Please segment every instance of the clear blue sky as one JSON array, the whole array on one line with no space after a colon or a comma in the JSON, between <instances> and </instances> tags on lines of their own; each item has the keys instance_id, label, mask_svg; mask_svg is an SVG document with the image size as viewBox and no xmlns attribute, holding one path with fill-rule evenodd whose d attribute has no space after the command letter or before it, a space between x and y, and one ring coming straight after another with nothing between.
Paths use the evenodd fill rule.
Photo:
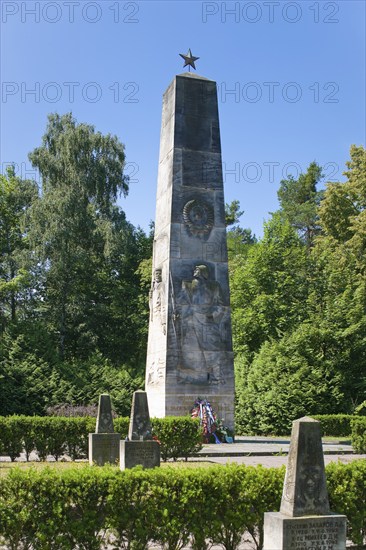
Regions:
<instances>
[{"instance_id":1,"label":"clear blue sky","mask_svg":"<svg viewBox=\"0 0 366 550\"><path fill-rule=\"evenodd\" d=\"M115 0L83 1L1 1L1 168L11 161L17 164L21 175L32 178L32 169L27 156L29 151L40 144L49 112L72 112L78 121L93 124L100 132L116 134L126 147L128 171L132 176L129 196L120 202L130 221L147 229L150 220L154 219L162 95L174 76L185 71L180 54L191 48L193 55L198 56L197 73L216 81L219 86L219 107L226 202L239 198L243 211L242 224L261 236L263 221L277 206L277 190L281 179L288 174L303 170L314 160L324 166L327 180L342 180L350 144L365 144L365 1L357 1L236 2L164 1L127 2Z\"/></svg>"}]
</instances>

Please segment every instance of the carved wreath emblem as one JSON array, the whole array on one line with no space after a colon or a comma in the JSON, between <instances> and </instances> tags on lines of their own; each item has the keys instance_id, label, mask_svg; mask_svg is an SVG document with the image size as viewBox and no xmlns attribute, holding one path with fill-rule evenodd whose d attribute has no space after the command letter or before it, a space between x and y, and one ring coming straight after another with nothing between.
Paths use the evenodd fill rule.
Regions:
<instances>
[{"instance_id":1,"label":"carved wreath emblem","mask_svg":"<svg viewBox=\"0 0 366 550\"><path fill-rule=\"evenodd\" d=\"M201 202L197 200L190 200L185 205L183 209L183 219L186 227L193 236L204 236L209 234L214 224L214 215L212 207L206 203Z\"/></svg>"}]
</instances>

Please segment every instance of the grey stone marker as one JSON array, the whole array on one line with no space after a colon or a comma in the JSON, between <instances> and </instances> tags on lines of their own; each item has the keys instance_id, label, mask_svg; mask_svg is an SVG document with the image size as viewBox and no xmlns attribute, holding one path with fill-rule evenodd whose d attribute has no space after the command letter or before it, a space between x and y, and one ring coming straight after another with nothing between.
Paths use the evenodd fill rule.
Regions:
<instances>
[{"instance_id":1,"label":"grey stone marker","mask_svg":"<svg viewBox=\"0 0 366 550\"><path fill-rule=\"evenodd\" d=\"M144 468L152 468L160 466L160 446L158 442L153 440L146 392L138 390L133 395L128 436L128 440L120 442L120 470L132 468L141 464Z\"/></svg>"},{"instance_id":2,"label":"grey stone marker","mask_svg":"<svg viewBox=\"0 0 366 550\"><path fill-rule=\"evenodd\" d=\"M264 550L346 550L346 516L330 513L321 438L321 423L307 416L293 422L292 432L286 473L283 490L280 512L269 512L264 514Z\"/></svg>"},{"instance_id":3,"label":"grey stone marker","mask_svg":"<svg viewBox=\"0 0 366 550\"><path fill-rule=\"evenodd\" d=\"M98 414L96 424L96 433L89 433L89 464L94 465L102 466L105 464L117 464L119 459L120 434L114 432L111 402L110 396L107 394L101 394L99 398Z\"/></svg>"},{"instance_id":4,"label":"grey stone marker","mask_svg":"<svg viewBox=\"0 0 366 550\"><path fill-rule=\"evenodd\" d=\"M151 416L187 415L199 395L207 398L224 423L234 429L234 378L228 274L225 214L217 92L215 82L192 73L185 73L176 76L164 94L161 132L153 260L153 273L150 294L150 315L146 375L146 386Z\"/></svg>"}]
</instances>

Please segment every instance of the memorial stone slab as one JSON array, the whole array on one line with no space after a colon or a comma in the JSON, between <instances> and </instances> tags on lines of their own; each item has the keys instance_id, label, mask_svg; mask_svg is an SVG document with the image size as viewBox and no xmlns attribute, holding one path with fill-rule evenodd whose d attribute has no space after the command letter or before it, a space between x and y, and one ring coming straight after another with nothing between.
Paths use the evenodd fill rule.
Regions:
<instances>
[{"instance_id":1,"label":"memorial stone slab","mask_svg":"<svg viewBox=\"0 0 366 550\"><path fill-rule=\"evenodd\" d=\"M127 441L120 441L120 470L132 468L138 465L148 468L152 468L160 466L160 444L152 439L152 432L146 391L137 390L133 395L128 436Z\"/></svg>"},{"instance_id":2,"label":"memorial stone slab","mask_svg":"<svg viewBox=\"0 0 366 550\"><path fill-rule=\"evenodd\" d=\"M280 511L284 514L294 517L310 515L325 515L330 513L326 482L324 460L321 436L321 426L320 422L309 417L305 417L293 422L292 432Z\"/></svg>"},{"instance_id":3,"label":"memorial stone slab","mask_svg":"<svg viewBox=\"0 0 366 550\"><path fill-rule=\"evenodd\" d=\"M226 425L234 429L234 377L225 218L225 209L216 82L192 73L185 73L176 76L164 94L161 133L153 259L153 269L150 296L150 315L146 373L146 386L151 414L156 417L187 415L199 395L205 395Z\"/></svg>"},{"instance_id":4,"label":"memorial stone slab","mask_svg":"<svg viewBox=\"0 0 366 550\"><path fill-rule=\"evenodd\" d=\"M102 466L105 464L117 464L119 459L120 434L114 432L111 401L109 394L100 394L99 401L98 412L96 424L96 433L89 433L89 464L94 465Z\"/></svg>"},{"instance_id":5,"label":"memorial stone slab","mask_svg":"<svg viewBox=\"0 0 366 550\"><path fill-rule=\"evenodd\" d=\"M133 396L128 434L128 438L130 441L137 440L141 441L152 440L152 431L146 391L139 390L134 392Z\"/></svg>"},{"instance_id":6,"label":"memorial stone slab","mask_svg":"<svg viewBox=\"0 0 366 550\"><path fill-rule=\"evenodd\" d=\"M308 417L304 417L293 422L292 433L282 497L280 512L269 512L264 514L264 550L346 550L346 516L330 512L322 447L320 422Z\"/></svg>"},{"instance_id":7,"label":"memorial stone slab","mask_svg":"<svg viewBox=\"0 0 366 550\"><path fill-rule=\"evenodd\" d=\"M151 440L139 441L136 440L132 441L120 441L120 469L122 470L132 468L140 464L144 468L152 468L160 466L160 446L158 442Z\"/></svg>"},{"instance_id":8,"label":"memorial stone slab","mask_svg":"<svg viewBox=\"0 0 366 550\"><path fill-rule=\"evenodd\" d=\"M102 466L106 464L117 465L119 460L120 438L120 434L116 433L108 433L104 434L100 433L89 433L89 461L90 465Z\"/></svg>"},{"instance_id":9,"label":"memorial stone slab","mask_svg":"<svg viewBox=\"0 0 366 550\"><path fill-rule=\"evenodd\" d=\"M101 394L99 398L98 412L96 426L96 433L114 433L114 429L112 411L111 400L109 394Z\"/></svg>"},{"instance_id":10,"label":"memorial stone slab","mask_svg":"<svg viewBox=\"0 0 366 550\"><path fill-rule=\"evenodd\" d=\"M286 516L279 512L265 514L264 533L264 550L345 550L346 546L346 525L345 516L341 515L313 516L309 516L297 518Z\"/></svg>"}]
</instances>

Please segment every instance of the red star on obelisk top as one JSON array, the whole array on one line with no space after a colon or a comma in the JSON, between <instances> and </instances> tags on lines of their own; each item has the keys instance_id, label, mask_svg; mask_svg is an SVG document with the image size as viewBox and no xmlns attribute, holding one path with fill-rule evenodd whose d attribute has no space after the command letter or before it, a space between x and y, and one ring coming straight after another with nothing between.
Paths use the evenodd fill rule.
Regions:
<instances>
[{"instance_id":1,"label":"red star on obelisk top","mask_svg":"<svg viewBox=\"0 0 366 550\"><path fill-rule=\"evenodd\" d=\"M191 51L189 48L187 55L182 54L178 54L184 59L185 62L184 67L188 66L190 72L190 67L191 67L196 70L195 63L195 61L199 59L199 57L197 57L193 56Z\"/></svg>"}]
</instances>

